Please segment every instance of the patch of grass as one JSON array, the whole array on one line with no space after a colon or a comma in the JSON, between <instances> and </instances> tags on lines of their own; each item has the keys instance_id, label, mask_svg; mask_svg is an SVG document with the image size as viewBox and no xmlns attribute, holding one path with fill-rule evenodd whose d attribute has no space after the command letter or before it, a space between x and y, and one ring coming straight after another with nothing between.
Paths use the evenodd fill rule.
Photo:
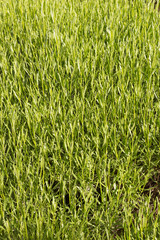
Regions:
<instances>
[{"instance_id":1,"label":"patch of grass","mask_svg":"<svg viewBox=\"0 0 160 240\"><path fill-rule=\"evenodd\" d=\"M0 0L0 7L0 184L0 239L142 239L159 239L160 235L158 226L160 222L159 199L160 121L160 37L159 14L155 11L153 1L103 0L74 1L68 0L34 0Z\"/></svg>"}]
</instances>

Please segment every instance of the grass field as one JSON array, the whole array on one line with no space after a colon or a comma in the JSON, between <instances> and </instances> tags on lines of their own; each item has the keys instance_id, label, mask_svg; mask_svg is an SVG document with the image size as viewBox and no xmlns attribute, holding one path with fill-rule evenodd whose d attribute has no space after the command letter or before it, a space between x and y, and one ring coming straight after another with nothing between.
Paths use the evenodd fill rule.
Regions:
<instances>
[{"instance_id":1,"label":"grass field","mask_svg":"<svg viewBox=\"0 0 160 240\"><path fill-rule=\"evenodd\" d=\"M86 239L104 240L121 239L131 240L140 239L146 240L160 239L160 196L159 192L160 188L160 17L157 4L155 10L152 1L137 0L133 1L123 0L0 0L0 239L18 240L53 239L81 240Z\"/></svg>"}]
</instances>

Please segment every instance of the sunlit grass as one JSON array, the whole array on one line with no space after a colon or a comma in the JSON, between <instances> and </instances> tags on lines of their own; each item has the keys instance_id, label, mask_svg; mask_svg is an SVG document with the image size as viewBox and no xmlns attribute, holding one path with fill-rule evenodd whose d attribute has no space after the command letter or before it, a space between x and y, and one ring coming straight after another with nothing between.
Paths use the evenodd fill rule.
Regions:
<instances>
[{"instance_id":1,"label":"sunlit grass","mask_svg":"<svg viewBox=\"0 0 160 240\"><path fill-rule=\"evenodd\" d=\"M45 1L39 0L0 0L0 7L0 239L134 239L160 239L159 225L160 221L159 196L159 182L156 182L156 194L146 189L148 182L159 172L160 150L160 37L159 14L152 1L105 0L90 0L86 1L64 0Z\"/></svg>"}]
</instances>

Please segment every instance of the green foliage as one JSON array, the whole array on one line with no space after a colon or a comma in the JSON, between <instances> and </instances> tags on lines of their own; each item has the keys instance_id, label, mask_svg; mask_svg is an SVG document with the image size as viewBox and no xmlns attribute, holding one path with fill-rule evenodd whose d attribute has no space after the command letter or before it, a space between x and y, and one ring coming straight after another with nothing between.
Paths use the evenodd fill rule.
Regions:
<instances>
[{"instance_id":1,"label":"green foliage","mask_svg":"<svg viewBox=\"0 0 160 240\"><path fill-rule=\"evenodd\" d=\"M146 185L153 175L159 171L160 149L160 37L159 15L151 1L106 0L5 0L0 0L0 7L0 239L116 239L160 239L160 234L158 226L160 222L159 199L158 193L154 198L151 190L145 191Z\"/></svg>"}]
</instances>

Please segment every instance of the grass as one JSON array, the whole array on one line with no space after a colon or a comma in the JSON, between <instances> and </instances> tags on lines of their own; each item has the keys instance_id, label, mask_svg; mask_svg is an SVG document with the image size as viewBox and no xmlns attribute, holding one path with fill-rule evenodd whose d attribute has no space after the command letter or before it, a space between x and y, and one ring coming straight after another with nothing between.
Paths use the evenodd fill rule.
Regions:
<instances>
[{"instance_id":1,"label":"grass","mask_svg":"<svg viewBox=\"0 0 160 240\"><path fill-rule=\"evenodd\" d=\"M5 0L0 0L0 7L0 184L0 239L98 239L145 239L160 239L159 171L160 167L160 36L159 14L152 1L105 0L45 0Z\"/></svg>"}]
</instances>

